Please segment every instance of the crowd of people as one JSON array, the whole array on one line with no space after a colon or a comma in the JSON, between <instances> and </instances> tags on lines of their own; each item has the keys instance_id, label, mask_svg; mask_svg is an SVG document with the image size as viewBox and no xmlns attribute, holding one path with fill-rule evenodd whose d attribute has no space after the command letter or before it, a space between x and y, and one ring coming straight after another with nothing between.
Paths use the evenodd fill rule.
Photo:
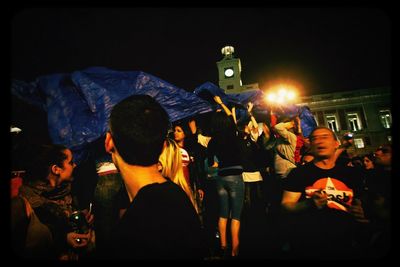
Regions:
<instances>
[{"instance_id":1,"label":"crowd of people","mask_svg":"<svg viewBox=\"0 0 400 267\"><path fill-rule=\"evenodd\" d=\"M23 259L79 260L88 259L180 259L203 260L234 259L374 259L388 256L391 250L391 166L392 148L389 143L378 147L374 153L350 158L346 156L346 149L352 145L352 139L339 139L333 131L326 127L316 127L307 138L303 136L300 117L275 116L273 109L267 121L257 122L252 113L253 103L248 103L247 119L238 121L234 107L230 110L217 95L213 99L221 108L213 113L207 128L201 129L194 118L171 125L167 113L157 101L146 95L133 95L116 104L111 111L108 133L91 144L89 156L77 168L70 148L57 144L28 145L21 154L23 172L18 172L12 177L11 204L11 237L13 253Z\"/></svg>"}]
</instances>

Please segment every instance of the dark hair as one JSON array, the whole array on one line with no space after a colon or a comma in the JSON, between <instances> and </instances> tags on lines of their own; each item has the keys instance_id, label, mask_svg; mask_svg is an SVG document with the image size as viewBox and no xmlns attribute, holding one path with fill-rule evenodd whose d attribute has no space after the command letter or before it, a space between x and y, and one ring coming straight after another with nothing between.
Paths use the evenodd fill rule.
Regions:
<instances>
[{"instance_id":1,"label":"dark hair","mask_svg":"<svg viewBox=\"0 0 400 267\"><path fill-rule=\"evenodd\" d=\"M363 157L357 156L355 156L351 158L351 163L352 161L353 166L361 166L363 165L362 161L363 163Z\"/></svg>"},{"instance_id":2,"label":"dark hair","mask_svg":"<svg viewBox=\"0 0 400 267\"><path fill-rule=\"evenodd\" d=\"M235 125L229 116L228 116L223 112L215 112L212 117L210 122L211 126L211 136L216 136L218 135L222 136L227 135L227 136L231 135L235 135L236 131L236 127Z\"/></svg>"},{"instance_id":3,"label":"dark hair","mask_svg":"<svg viewBox=\"0 0 400 267\"><path fill-rule=\"evenodd\" d=\"M42 145L31 145L27 150L26 156L27 156L25 165L26 171L26 179L31 181L42 180L46 180L49 173L51 169L51 166L56 165L63 168L63 161L67 159L67 155L63 152L68 148L62 145L52 144L44 144Z\"/></svg>"},{"instance_id":4,"label":"dark hair","mask_svg":"<svg viewBox=\"0 0 400 267\"><path fill-rule=\"evenodd\" d=\"M329 133L330 131L335 140L338 140L338 138L334 131L333 132L330 128L323 126L319 126L315 128L314 128L309 135L309 138L311 142L312 140L312 134L317 130L324 129L329 131Z\"/></svg>"},{"instance_id":5,"label":"dark hair","mask_svg":"<svg viewBox=\"0 0 400 267\"><path fill-rule=\"evenodd\" d=\"M374 153L367 153L369 154L364 154L362 157L363 160L366 156L370 161L372 161L374 164L375 162L375 158Z\"/></svg>"},{"instance_id":6,"label":"dark hair","mask_svg":"<svg viewBox=\"0 0 400 267\"><path fill-rule=\"evenodd\" d=\"M187 138L191 135L191 131L188 125L188 122L186 121L181 121L174 123L173 128L174 131L175 129L175 127L179 126L181 128L185 135L185 138Z\"/></svg>"},{"instance_id":7,"label":"dark hair","mask_svg":"<svg viewBox=\"0 0 400 267\"><path fill-rule=\"evenodd\" d=\"M149 166L158 162L158 158L161 153L169 125L169 119L168 115L161 105L149 95L133 95L126 98L114 106L111 112L110 119L110 128L112 137L115 145L119 153L125 162L132 165Z\"/></svg>"}]
</instances>

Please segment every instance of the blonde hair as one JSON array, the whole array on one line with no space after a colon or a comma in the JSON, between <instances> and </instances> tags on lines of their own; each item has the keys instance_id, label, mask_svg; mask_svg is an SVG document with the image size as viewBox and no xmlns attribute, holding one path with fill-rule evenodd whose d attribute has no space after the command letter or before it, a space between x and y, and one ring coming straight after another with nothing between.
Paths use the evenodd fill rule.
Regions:
<instances>
[{"instance_id":1,"label":"blonde hair","mask_svg":"<svg viewBox=\"0 0 400 267\"><path fill-rule=\"evenodd\" d=\"M177 143L173 139L167 138L164 144L163 150L159 158L159 162L162 166L162 170L161 173L164 177L168 178L182 188L188 196L196 210L198 213L198 208L194 198L194 195L190 187L185 178L183 170L182 161L182 157L181 153L180 148Z\"/></svg>"}]
</instances>

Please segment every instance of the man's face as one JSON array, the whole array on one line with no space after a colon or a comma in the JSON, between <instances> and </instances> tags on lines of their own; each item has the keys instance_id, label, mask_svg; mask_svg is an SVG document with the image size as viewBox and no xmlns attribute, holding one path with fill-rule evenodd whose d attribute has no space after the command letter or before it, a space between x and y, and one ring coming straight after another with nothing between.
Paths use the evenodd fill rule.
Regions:
<instances>
[{"instance_id":1,"label":"man's face","mask_svg":"<svg viewBox=\"0 0 400 267\"><path fill-rule=\"evenodd\" d=\"M391 165L391 161L392 153L390 148L385 147L381 148L381 147L377 149L374 154L376 159L376 163L383 166L389 166Z\"/></svg>"},{"instance_id":2,"label":"man's face","mask_svg":"<svg viewBox=\"0 0 400 267\"><path fill-rule=\"evenodd\" d=\"M329 158L334 156L335 152L339 145L339 143L335 138L333 134L327 129L318 129L313 132L312 136L310 136L310 141L311 149L313 153L316 158Z\"/></svg>"}]
</instances>

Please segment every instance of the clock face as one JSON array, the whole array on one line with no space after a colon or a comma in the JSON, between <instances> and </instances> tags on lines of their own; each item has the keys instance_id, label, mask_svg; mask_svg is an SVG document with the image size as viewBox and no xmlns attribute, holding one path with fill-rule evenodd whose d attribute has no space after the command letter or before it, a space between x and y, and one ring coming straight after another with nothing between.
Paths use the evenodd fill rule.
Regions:
<instances>
[{"instance_id":1,"label":"clock face","mask_svg":"<svg viewBox=\"0 0 400 267\"><path fill-rule=\"evenodd\" d=\"M227 70L226 68L224 73L226 77L232 77L234 73L233 69L232 68L228 68Z\"/></svg>"}]
</instances>

